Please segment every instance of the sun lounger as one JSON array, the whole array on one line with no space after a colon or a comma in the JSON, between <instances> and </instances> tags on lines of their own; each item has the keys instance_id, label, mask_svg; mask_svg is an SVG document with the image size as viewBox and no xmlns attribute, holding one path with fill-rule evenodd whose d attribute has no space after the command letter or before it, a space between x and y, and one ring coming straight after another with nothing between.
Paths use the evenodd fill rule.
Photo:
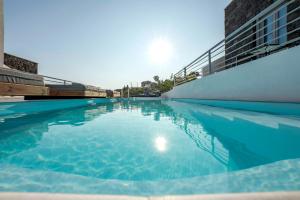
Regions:
<instances>
[{"instance_id":1,"label":"sun lounger","mask_svg":"<svg viewBox=\"0 0 300 200\"><path fill-rule=\"evenodd\" d=\"M78 83L71 83L73 84L69 84L63 85L64 84L59 85L51 84L45 86L49 87L50 93L49 91L49 96L54 97L79 97L89 98L93 97L98 98L100 97L105 98L106 96L106 90L104 90L98 87L87 85L82 84Z\"/></svg>"},{"instance_id":2,"label":"sun lounger","mask_svg":"<svg viewBox=\"0 0 300 200\"><path fill-rule=\"evenodd\" d=\"M18 70L12 69L6 66L2 66L4 67L0 67L0 96L14 96L39 95L43 96L44 95L48 95L48 88L44 86L44 84L43 77L39 75L20 71Z\"/></svg>"}]
</instances>

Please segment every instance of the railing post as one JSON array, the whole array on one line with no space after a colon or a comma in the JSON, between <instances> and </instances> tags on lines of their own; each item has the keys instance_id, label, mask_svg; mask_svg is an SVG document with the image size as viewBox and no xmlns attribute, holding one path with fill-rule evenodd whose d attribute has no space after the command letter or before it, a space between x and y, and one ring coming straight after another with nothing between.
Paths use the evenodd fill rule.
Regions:
<instances>
[{"instance_id":1,"label":"railing post","mask_svg":"<svg viewBox=\"0 0 300 200\"><path fill-rule=\"evenodd\" d=\"M177 86L176 85L176 76L174 74L173 81L173 87Z\"/></svg>"},{"instance_id":2,"label":"railing post","mask_svg":"<svg viewBox=\"0 0 300 200\"><path fill-rule=\"evenodd\" d=\"M128 90L127 91L127 97L129 100L130 94L130 90L128 84L127 86Z\"/></svg>"},{"instance_id":3,"label":"railing post","mask_svg":"<svg viewBox=\"0 0 300 200\"><path fill-rule=\"evenodd\" d=\"M186 81L186 75L187 77L186 72L186 67L184 67L184 78Z\"/></svg>"},{"instance_id":4,"label":"railing post","mask_svg":"<svg viewBox=\"0 0 300 200\"><path fill-rule=\"evenodd\" d=\"M212 72L211 58L211 50L208 51L208 55L209 67L208 65L209 69L209 74L213 73Z\"/></svg>"}]
</instances>

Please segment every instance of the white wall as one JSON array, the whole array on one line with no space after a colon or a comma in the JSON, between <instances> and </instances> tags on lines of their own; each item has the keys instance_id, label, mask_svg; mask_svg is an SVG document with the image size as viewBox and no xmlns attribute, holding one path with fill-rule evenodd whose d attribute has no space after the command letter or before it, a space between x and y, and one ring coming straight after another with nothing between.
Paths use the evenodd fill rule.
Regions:
<instances>
[{"instance_id":1,"label":"white wall","mask_svg":"<svg viewBox=\"0 0 300 200\"><path fill-rule=\"evenodd\" d=\"M226 100L264 101L271 102L300 102L300 46L285 50L257 60L205 77L176 87L172 90L164 94L163 97L170 98L186 98L203 99Z\"/></svg>"},{"instance_id":2,"label":"white wall","mask_svg":"<svg viewBox=\"0 0 300 200\"><path fill-rule=\"evenodd\" d=\"M0 0L0 67L3 66L4 62L4 29L3 14L3 0Z\"/></svg>"}]
</instances>

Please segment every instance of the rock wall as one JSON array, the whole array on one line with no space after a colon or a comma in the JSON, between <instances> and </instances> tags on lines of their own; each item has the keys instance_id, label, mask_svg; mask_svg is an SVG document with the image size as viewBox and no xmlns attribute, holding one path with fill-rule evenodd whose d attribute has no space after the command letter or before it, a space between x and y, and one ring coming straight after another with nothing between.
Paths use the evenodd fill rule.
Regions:
<instances>
[{"instance_id":1,"label":"rock wall","mask_svg":"<svg viewBox=\"0 0 300 200\"><path fill-rule=\"evenodd\" d=\"M5 53L4 56L4 64L11 68L19 70L25 72L36 74L38 73L38 63L31 61L18 57Z\"/></svg>"}]
</instances>

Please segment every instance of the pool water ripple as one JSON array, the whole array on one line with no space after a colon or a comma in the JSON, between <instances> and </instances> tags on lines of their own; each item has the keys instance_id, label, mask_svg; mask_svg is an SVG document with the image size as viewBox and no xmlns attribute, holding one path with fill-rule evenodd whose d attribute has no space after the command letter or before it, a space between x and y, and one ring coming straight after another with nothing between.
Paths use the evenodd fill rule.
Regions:
<instances>
[{"instance_id":1,"label":"pool water ripple","mask_svg":"<svg viewBox=\"0 0 300 200\"><path fill-rule=\"evenodd\" d=\"M11 118L4 118L0 124L0 191L13 191L74 192L80 185L85 193L148 194L180 194L214 192L224 192L225 186L212 186L215 178L215 183L224 184L229 177L230 181L236 181L232 187L227 185L227 191L238 191L238 185L248 183L249 187L239 189L246 191L265 191L254 186L256 182L262 182L267 190L289 190L300 189L299 167L300 149L300 118L296 116L283 116L205 106L199 104L173 101L169 100L154 101L128 101L112 102L44 113L34 113ZM267 175L281 182L287 184L277 185ZM278 166L284 166L286 170L280 171ZM168 188L172 183L177 186L172 189ZM54 183L60 185L61 189L53 186ZM192 188L191 184L200 184ZM61 184L57 183L61 178ZM82 185L82 180L86 185Z\"/></svg>"}]
</instances>

